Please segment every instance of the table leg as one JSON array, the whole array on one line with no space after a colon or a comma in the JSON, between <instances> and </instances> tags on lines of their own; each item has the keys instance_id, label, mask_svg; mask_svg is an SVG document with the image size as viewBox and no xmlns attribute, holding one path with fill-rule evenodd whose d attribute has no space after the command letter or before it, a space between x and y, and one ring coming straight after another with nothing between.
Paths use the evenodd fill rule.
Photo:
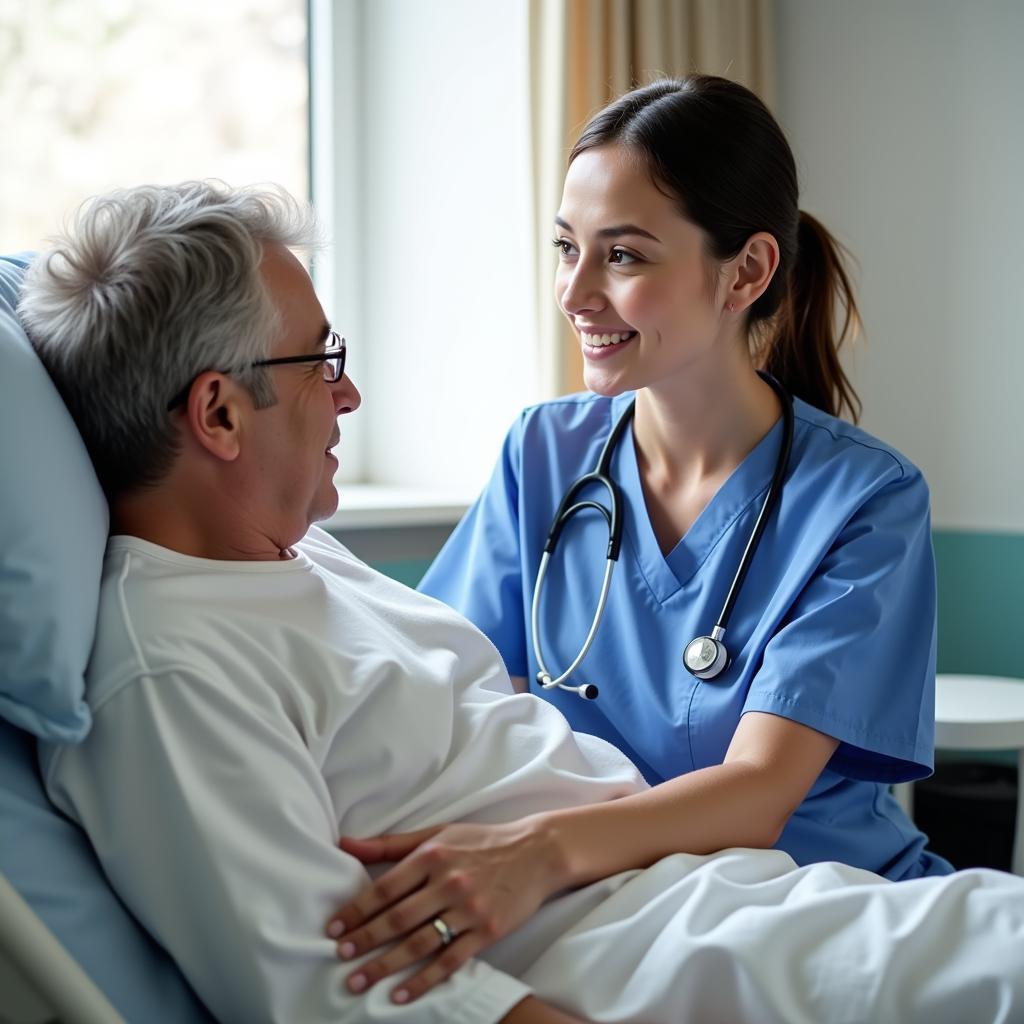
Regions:
<instances>
[{"instance_id":1,"label":"table leg","mask_svg":"<svg viewBox=\"0 0 1024 1024\"><path fill-rule=\"evenodd\" d=\"M911 820L913 820L913 783L897 783L892 786L892 794L897 802Z\"/></svg>"},{"instance_id":2,"label":"table leg","mask_svg":"<svg viewBox=\"0 0 1024 1024\"><path fill-rule=\"evenodd\" d=\"M1018 875L1024 875L1024 747L1018 751L1018 767L1017 800L1014 840L1011 871Z\"/></svg>"}]
</instances>

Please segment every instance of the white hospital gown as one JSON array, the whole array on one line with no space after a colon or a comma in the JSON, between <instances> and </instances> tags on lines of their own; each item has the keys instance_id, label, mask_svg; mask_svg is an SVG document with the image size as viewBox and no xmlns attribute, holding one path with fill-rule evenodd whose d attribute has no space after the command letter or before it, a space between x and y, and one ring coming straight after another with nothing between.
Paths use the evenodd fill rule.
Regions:
<instances>
[{"instance_id":1,"label":"white hospital gown","mask_svg":"<svg viewBox=\"0 0 1024 1024\"><path fill-rule=\"evenodd\" d=\"M182 555L134 538L112 538L106 560L97 641L89 668L88 693L96 724L84 744L44 750L44 775L53 801L86 828L113 886L146 927L167 948L213 1013L224 1022L311 1024L322 1022L496 1022L529 992L595 1021L671 1022L984 1021L1024 1019L1024 882L989 871L893 884L862 871L825 864L799 870L780 852L729 851L712 858L676 855L643 872L625 873L549 902L533 919L418 1002L402 1007L389 1002L392 979L357 997L343 987L355 964L341 963L322 929L329 914L367 882L366 869L336 847L337 836L409 830L447 821L503 821L550 808L610 799L644 787L634 767L604 741L572 733L553 706L513 693L492 644L454 612L370 570L323 532L314 528L287 562L214 562Z\"/></svg>"}]
</instances>

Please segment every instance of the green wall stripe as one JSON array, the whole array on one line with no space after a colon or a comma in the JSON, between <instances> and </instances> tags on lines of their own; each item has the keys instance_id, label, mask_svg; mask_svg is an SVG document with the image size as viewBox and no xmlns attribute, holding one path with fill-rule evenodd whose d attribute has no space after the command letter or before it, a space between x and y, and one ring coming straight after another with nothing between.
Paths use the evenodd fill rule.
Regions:
<instances>
[{"instance_id":1,"label":"green wall stripe","mask_svg":"<svg viewBox=\"0 0 1024 1024\"><path fill-rule=\"evenodd\" d=\"M425 559L412 559L381 561L373 562L374 568L388 576L411 587L415 588L431 563L432 558Z\"/></svg>"},{"instance_id":2,"label":"green wall stripe","mask_svg":"<svg viewBox=\"0 0 1024 1024\"><path fill-rule=\"evenodd\" d=\"M938 529L933 534L938 582L938 671L946 673L979 673L1024 678L1024 534L1002 534ZM375 562L380 571L414 588L430 563L430 558Z\"/></svg>"},{"instance_id":3,"label":"green wall stripe","mask_svg":"<svg viewBox=\"0 0 1024 1024\"><path fill-rule=\"evenodd\" d=\"M970 673L1008 676L1024 679L1024 534L934 530L933 535L938 582L938 671L944 673Z\"/></svg>"}]
</instances>

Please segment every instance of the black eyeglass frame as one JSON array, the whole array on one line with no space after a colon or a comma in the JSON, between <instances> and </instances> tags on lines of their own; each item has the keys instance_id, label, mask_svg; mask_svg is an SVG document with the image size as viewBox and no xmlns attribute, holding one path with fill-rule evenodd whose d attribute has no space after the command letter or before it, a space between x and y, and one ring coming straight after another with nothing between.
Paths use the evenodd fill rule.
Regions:
<instances>
[{"instance_id":1,"label":"black eyeglass frame","mask_svg":"<svg viewBox=\"0 0 1024 1024\"><path fill-rule=\"evenodd\" d=\"M334 344L321 353L270 358L256 361L249 364L250 368L279 365L295 364L319 361L324 365L324 380L328 383L337 383L344 376L347 352L346 339L331 328L328 332L328 340ZM195 377L166 405L168 412L186 401Z\"/></svg>"}]
</instances>

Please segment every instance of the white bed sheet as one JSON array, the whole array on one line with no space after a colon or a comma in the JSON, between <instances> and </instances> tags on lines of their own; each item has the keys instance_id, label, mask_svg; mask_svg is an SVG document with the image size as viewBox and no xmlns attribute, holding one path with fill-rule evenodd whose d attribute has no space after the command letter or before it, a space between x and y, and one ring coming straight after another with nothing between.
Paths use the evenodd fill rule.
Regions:
<instances>
[{"instance_id":1,"label":"white bed sheet","mask_svg":"<svg viewBox=\"0 0 1024 1024\"><path fill-rule=\"evenodd\" d=\"M986 869L895 883L865 871L830 862L797 868L788 855L777 851L731 850L707 857L674 854L645 871L625 874L559 900L483 958L525 980L538 995L595 1022L735 1024L1005 1024L1024 1020L1024 878Z\"/></svg>"}]
</instances>

